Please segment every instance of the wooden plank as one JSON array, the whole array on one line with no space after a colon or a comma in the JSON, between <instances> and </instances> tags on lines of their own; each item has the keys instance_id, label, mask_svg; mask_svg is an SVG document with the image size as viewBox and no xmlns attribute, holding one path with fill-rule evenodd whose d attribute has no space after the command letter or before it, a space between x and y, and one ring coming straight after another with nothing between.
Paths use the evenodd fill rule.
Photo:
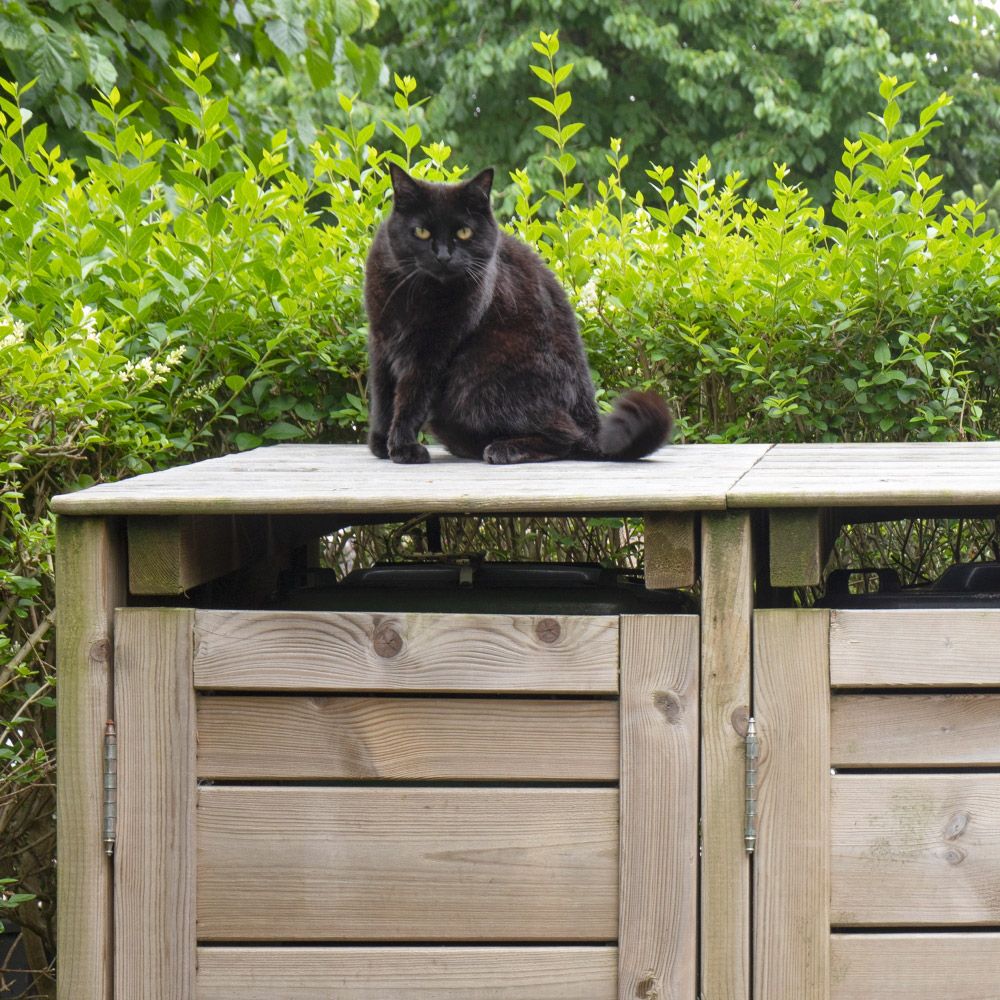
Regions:
<instances>
[{"instance_id":1,"label":"wooden plank","mask_svg":"<svg viewBox=\"0 0 1000 1000\"><path fill-rule=\"evenodd\" d=\"M834 686L855 687L925 686L1000 686L1000 661L996 655L1000 644L1000 610L927 610L832 611L830 658L831 679Z\"/></svg>"},{"instance_id":2,"label":"wooden plank","mask_svg":"<svg viewBox=\"0 0 1000 1000\"><path fill-rule=\"evenodd\" d=\"M191 1000L195 981L195 894L194 871L195 742L191 656L192 612L180 609L123 609L116 616L115 688L119 754L118 837L115 853L115 996L162 1000Z\"/></svg>"},{"instance_id":3,"label":"wooden plank","mask_svg":"<svg viewBox=\"0 0 1000 1000\"><path fill-rule=\"evenodd\" d=\"M615 947L439 947L245 948L203 947L198 950L197 1000L331 1000L469 1000L605 1000L615 997L616 953Z\"/></svg>"},{"instance_id":4,"label":"wooden plank","mask_svg":"<svg viewBox=\"0 0 1000 1000\"><path fill-rule=\"evenodd\" d=\"M1000 924L1000 774L952 774L886 775L838 775L833 781L832 853L833 858L832 921L841 926L927 926Z\"/></svg>"},{"instance_id":5,"label":"wooden plank","mask_svg":"<svg viewBox=\"0 0 1000 1000\"><path fill-rule=\"evenodd\" d=\"M770 584L775 587L816 586L822 582L824 570L835 542L839 525L833 512L826 508L807 508L803 509L776 509L769 512Z\"/></svg>"},{"instance_id":6,"label":"wooden plank","mask_svg":"<svg viewBox=\"0 0 1000 1000\"><path fill-rule=\"evenodd\" d=\"M765 444L667 446L643 461L631 463L566 461L516 466L496 466L453 458L438 447L432 448L430 465L402 466L378 460L361 445L298 445L286 444L201 462L53 498L57 513L190 514L323 514L368 515L374 512L571 513L723 510L728 489L771 447Z\"/></svg>"},{"instance_id":7,"label":"wooden plank","mask_svg":"<svg viewBox=\"0 0 1000 1000\"><path fill-rule=\"evenodd\" d=\"M618 1000L659 996L695 999L697 984L698 742L699 619L695 616L625 616L622 620L621 687L621 832Z\"/></svg>"},{"instance_id":8,"label":"wooden plank","mask_svg":"<svg viewBox=\"0 0 1000 1000\"><path fill-rule=\"evenodd\" d=\"M750 993L750 864L743 849L744 743L750 700L751 631L753 578L750 516L745 513L706 515L702 518L701 711L701 760L702 860L701 883L701 979L703 996L724 1000L748 1000Z\"/></svg>"},{"instance_id":9,"label":"wooden plank","mask_svg":"<svg viewBox=\"0 0 1000 1000\"><path fill-rule=\"evenodd\" d=\"M202 696L198 698L198 776L207 778L301 780L338 779L549 781L617 781L619 769L618 704L611 701L559 701L462 698L252 697Z\"/></svg>"},{"instance_id":10,"label":"wooden plank","mask_svg":"<svg viewBox=\"0 0 1000 1000\"><path fill-rule=\"evenodd\" d=\"M460 691L485 692L618 693L618 621L617 617L402 614L317 612L249 612L199 611L196 616L195 683L202 688L276 690Z\"/></svg>"},{"instance_id":11,"label":"wooden plank","mask_svg":"<svg viewBox=\"0 0 1000 1000\"><path fill-rule=\"evenodd\" d=\"M347 523L341 518L310 516L240 516L203 514L174 516L132 516L127 519L129 554L129 589L135 595L178 595L237 570L263 557L275 557L320 535L331 532Z\"/></svg>"},{"instance_id":12,"label":"wooden plank","mask_svg":"<svg viewBox=\"0 0 1000 1000\"><path fill-rule=\"evenodd\" d=\"M115 519L60 517L57 522L56 553L57 656L59 683L57 730L59 761L57 784L57 854L59 861L57 928L59 947L57 994L60 1000L110 1000L112 993L112 869L102 843L102 754L104 726L112 711L113 610L126 595L126 557L123 526Z\"/></svg>"},{"instance_id":13,"label":"wooden plank","mask_svg":"<svg viewBox=\"0 0 1000 1000\"><path fill-rule=\"evenodd\" d=\"M828 1000L830 983L829 954L830 904L829 701L830 697L828 657L829 611L775 610L755 612L754 710L761 746L759 773L759 827L754 869L755 1000Z\"/></svg>"},{"instance_id":14,"label":"wooden plank","mask_svg":"<svg viewBox=\"0 0 1000 1000\"><path fill-rule=\"evenodd\" d=\"M1000 934L990 933L964 934L940 934L834 934L831 940L832 969L831 1000L869 1000L876 995L879 1000L984 1000L998 996L997 971L1000 967Z\"/></svg>"},{"instance_id":15,"label":"wooden plank","mask_svg":"<svg viewBox=\"0 0 1000 1000\"><path fill-rule=\"evenodd\" d=\"M683 513L650 513L644 517L644 576L646 588L671 589L693 587L697 581L697 519L695 515Z\"/></svg>"},{"instance_id":16,"label":"wooden plank","mask_svg":"<svg viewBox=\"0 0 1000 1000\"><path fill-rule=\"evenodd\" d=\"M200 788L198 800L198 930L202 941L308 941L613 941L618 935L618 791L609 789L383 788L282 788L229 786ZM281 887L261 905L262 885Z\"/></svg>"},{"instance_id":17,"label":"wooden plank","mask_svg":"<svg viewBox=\"0 0 1000 1000\"><path fill-rule=\"evenodd\" d=\"M835 695L832 704L831 731L831 754L833 767L889 767L1000 766L1000 694L895 694Z\"/></svg>"},{"instance_id":18,"label":"wooden plank","mask_svg":"<svg viewBox=\"0 0 1000 1000\"><path fill-rule=\"evenodd\" d=\"M906 443L802 444L774 445L760 461L754 464L728 492L729 506L774 508L778 507L871 506L995 506L1000 496L1000 442L910 442Z\"/></svg>"}]
</instances>

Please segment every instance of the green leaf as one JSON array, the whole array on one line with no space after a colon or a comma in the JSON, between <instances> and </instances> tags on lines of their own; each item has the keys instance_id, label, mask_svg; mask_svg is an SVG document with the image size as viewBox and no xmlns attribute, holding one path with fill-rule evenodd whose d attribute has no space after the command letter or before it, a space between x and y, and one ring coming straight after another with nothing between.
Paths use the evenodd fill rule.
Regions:
<instances>
[{"instance_id":1,"label":"green leaf","mask_svg":"<svg viewBox=\"0 0 1000 1000\"><path fill-rule=\"evenodd\" d=\"M303 437L306 433L304 429L284 421L277 421L269 427L263 432L263 437L269 440L282 441L295 439Z\"/></svg>"}]
</instances>

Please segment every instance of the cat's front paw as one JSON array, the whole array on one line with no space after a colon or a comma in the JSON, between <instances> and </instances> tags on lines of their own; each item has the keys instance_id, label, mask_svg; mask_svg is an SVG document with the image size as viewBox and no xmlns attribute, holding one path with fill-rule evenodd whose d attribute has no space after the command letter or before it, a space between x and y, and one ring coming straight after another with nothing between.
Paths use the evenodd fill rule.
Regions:
<instances>
[{"instance_id":1,"label":"cat's front paw","mask_svg":"<svg viewBox=\"0 0 1000 1000\"><path fill-rule=\"evenodd\" d=\"M426 447L418 443L415 443L396 447L389 450L389 457L393 462L403 464L425 464L430 462L430 455Z\"/></svg>"},{"instance_id":2,"label":"cat's front paw","mask_svg":"<svg viewBox=\"0 0 1000 1000\"><path fill-rule=\"evenodd\" d=\"M369 433L368 441L368 445L373 455L380 459L389 459L389 451L387 445L387 439L385 434L381 434L373 431Z\"/></svg>"}]
</instances>

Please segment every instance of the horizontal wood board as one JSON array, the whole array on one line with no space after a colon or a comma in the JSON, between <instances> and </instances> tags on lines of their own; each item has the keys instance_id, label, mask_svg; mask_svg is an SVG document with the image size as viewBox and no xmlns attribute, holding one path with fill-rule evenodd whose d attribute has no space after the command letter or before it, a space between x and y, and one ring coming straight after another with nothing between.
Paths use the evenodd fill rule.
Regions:
<instances>
[{"instance_id":1,"label":"horizontal wood board","mask_svg":"<svg viewBox=\"0 0 1000 1000\"><path fill-rule=\"evenodd\" d=\"M832 612L830 635L830 676L833 687L913 687L1000 686L1000 610L940 609L908 610L836 610Z\"/></svg>"},{"instance_id":2,"label":"horizontal wood board","mask_svg":"<svg viewBox=\"0 0 1000 1000\"><path fill-rule=\"evenodd\" d=\"M401 465L377 459L363 445L322 445L286 444L225 456L59 496L52 502L56 512L78 514L134 514L337 513L370 515L377 512L578 512L724 509L728 490L767 450L769 445L673 445L639 462L561 462L498 466L454 458L439 447L431 448L432 462L424 465Z\"/></svg>"},{"instance_id":3,"label":"horizontal wood board","mask_svg":"<svg viewBox=\"0 0 1000 1000\"><path fill-rule=\"evenodd\" d=\"M199 938L204 941L468 941L609 942L618 938L618 791L610 789L202 787L198 794L197 908Z\"/></svg>"},{"instance_id":4,"label":"horizontal wood board","mask_svg":"<svg viewBox=\"0 0 1000 1000\"><path fill-rule=\"evenodd\" d=\"M263 696L199 696L198 700L198 775L207 779L306 780L617 781L619 769L618 705L615 701L523 699Z\"/></svg>"},{"instance_id":5,"label":"horizontal wood board","mask_svg":"<svg viewBox=\"0 0 1000 1000\"><path fill-rule=\"evenodd\" d=\"M612 1000L616 997L617 951L614 947L439 947L245 948L199 947L196 1000L331 1000L461 1000Z\"/></svg>"},{"instance_id":6,"label":"horizontal wood board","mask_svg":"<svg viewBox=\"0 0 1000 1000\"><path fill-rule=\"evenodd\" d=\"M194 685L201 688L268 690L325 690L590 693L616 693L618 688L618 617L401 614L350 612L275 612L197 611L195 621Z\"/></svg>"},{"instance_id":7,"label":"horizontal wood board","mask_svg":"<svg viewBox=\"0 0 1000 1000\"><path fill-rule=\"evenodd\" d=\"M831 724L831 762L834 767L884 768L985 766L1000 767L1000 695L981 693L953 694L835 694L832 701Z\"/></svg>"},{"instance_id":8,"label":"horizontal wood board","mask_svg":"<svg viewBox=\"0 0 1000 1000\"><path fill-rule=\"evenodd\" d=\"M893 506L924 505L995 505L1000 499L1000 442L971 442L923 443L914 442L898 444L781 444L773 446L727 493L730 507L793 507L870 505Z\"/></svg>"},{"instance_id":9,"label":"horizontal wood board","mask_svg":"<svg viewBox=\"0 0 1000 1000\"><path fill-rule=\"evenodd\" d=\"M832 863L832 926L919 926L972 925L1000 927L1000 774L838 775L832 779L831 859Z\"/></svg>"},{"instance_id":10,"label":"horizontal wood board","mask_svg":"<svg viewBox=\"0 0 1000 1000\"><path fill-rule=\"evenodd\" d=\"M833 935L831 942L831 1000L944 1000L993 1000L1000 995L1000 933L950 934L881 934Z\"/></svg>"}]
</instances>

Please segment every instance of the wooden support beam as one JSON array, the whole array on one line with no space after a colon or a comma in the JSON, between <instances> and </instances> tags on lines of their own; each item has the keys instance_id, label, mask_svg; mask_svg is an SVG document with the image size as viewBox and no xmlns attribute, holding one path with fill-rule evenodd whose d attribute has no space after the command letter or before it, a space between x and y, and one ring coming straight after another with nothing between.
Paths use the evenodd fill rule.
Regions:
<instances>
[{"instance_id":1,"label":"wooden support beam","mask_svg":"<svg viewBox=\"0 0 1000 1000\"><path fill-rule=\"evenodd\" d=\"M702 849L701 908L701 994L713 1000L748 1000L750 993L750 864L743 848L745 784L744 740L750 703L751 649L751 612L753 596L753 569L750 513L707 514L702 518L701 709L702 751L701 798Z\"/></svg>"},{"instance_id":2,"label":"wooden support beam","mask_svg":"<svg viewBox=\"0 0 1000 1000\"><path fill-rule=\"evenodd\" d=\"M674 589L694 586L697 579L697 514L667 513L646 513L644 526L645 544L645 583L648 588L659 589Z\"/></svg>"},{"instance_id":3,"label":"wooden support beam","mask_svg":"<svg viewBox=\"0 0 1000 1000\"><path fill-rule=\"evenodd\" d=\"M350 523L350 519L320 515L179 515L162 516L133 516L128 518L129 590L136 595L176 596L266 558L279 557L321 535L331 533Z\"/></svg>"},{"instance_id":4,"label":"wooden support beam","mask_svg":"<svg viewBox=\"0 0 1000 1000\"><path fill-rule=\"evenodd\" d=\"M112 993L112 869L102 844L103 742L104 727L112 712L113 609L126 601L124 528L118 518L60 517L57 524L56 591L58 622L57 652L59 685L57 732L59 759L57 786L58 836L58 929L59 953L57 992L58 1000L110 1000Z\"/></svg>"},{"instance_id":5,"label":"wooden support beam","mask_svg":"<svg viewBox=\"0 0 1000 1000\"><path fill-rule=\"evenodd\" d=\"M814 586L822 582L824 569L842 523L837 512L827 508L791 508L771 510L769 516L770 582L775 587Z\"/></svg>"}]
</instances>

